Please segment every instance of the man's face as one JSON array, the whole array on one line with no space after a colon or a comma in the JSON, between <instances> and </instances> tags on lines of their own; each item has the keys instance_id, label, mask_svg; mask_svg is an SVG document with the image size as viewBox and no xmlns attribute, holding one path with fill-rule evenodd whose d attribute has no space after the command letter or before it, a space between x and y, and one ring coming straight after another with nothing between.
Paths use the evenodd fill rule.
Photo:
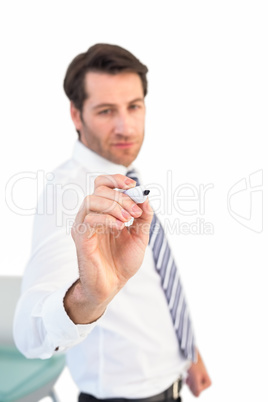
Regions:
<instances>
[{"instance_id":1,"label":"man's face","mask_svg":"<svg viewBox=\"0 0 268 402\"><path fill-rule=\"evenodd\" d=\"M137 156L143 142L144 135L145 107L142 83L138 74L130 72L121 73L114 75L96 72L88 72L85 77L85 88L88 96L83 105L82 115L72 105L72 117L76 127L80 132L80 139L83 144L103 157L115 163L129 166Z\"/></svg>"}]
</instances>

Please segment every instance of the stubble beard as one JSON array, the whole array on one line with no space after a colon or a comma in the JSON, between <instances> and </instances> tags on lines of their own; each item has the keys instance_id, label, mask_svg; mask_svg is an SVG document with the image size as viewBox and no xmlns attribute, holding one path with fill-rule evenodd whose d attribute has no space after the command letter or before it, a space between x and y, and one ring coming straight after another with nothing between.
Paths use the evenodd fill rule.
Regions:
<instances>
[{"instance_id":1,"label":"stubble beard","mask_svg":"<svg viewBox=\"0 0 268 402\"><path fill-rule=\"evenodd\" d=\"M84 139L86 143L82 141L87 147L101 156L106 159L116 164L122 165L127 167L131 165L131 164L137 157L139 153L143 143L144 137L144 131L142 138L137 142L134 141L136 145L135 149L131 148L121 149L116 150L111 148L113 148L110 141L103 145L98 136L93 133L91 129L84 124ZM125 143L132 140L125 137Z\"/></svg>"},{"instance_id":2,"label":"stubble beard","mask_svg":"<svg viewBox=\"0 0 268 402\"><path fill-rule=\"evenodd\" d=\"M131 164L137 157L139 153L142 146L143 141L140 142L142 143L136 144L135 149L127 149L117 150L117 152L115 152L111 149L101 155L110 161L116 164L122 165L127 167L131 165Z\"/></svg>"}]
</instances>

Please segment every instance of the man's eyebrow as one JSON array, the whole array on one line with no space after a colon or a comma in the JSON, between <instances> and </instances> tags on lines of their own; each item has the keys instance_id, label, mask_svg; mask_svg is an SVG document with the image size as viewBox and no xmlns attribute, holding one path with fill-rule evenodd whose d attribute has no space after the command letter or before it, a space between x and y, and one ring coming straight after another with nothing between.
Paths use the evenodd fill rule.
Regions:
<instances>
[{"instance_id":1,"label":"man's eyebrow","mask_svg":"<svg viewBox=\"0 0 268 402\"><path fill-rule=\"evenodd\" d=\"M117 104L109 103L101 103L103 104L98 104L93 107L93 109L98 109L108 107L115 107L116 105ZM144 102L144 99L142 98L136 98L136 99L129 101L128 104L132 104L138 102Z\"/></svg>"},{"instance_id":2,"label":"man's eyebrow","mask_svg":"<svg viewBox=\"0 0 268 402\"><path fill-rule=\"evenodd\" d=\"M137 98L129 102L129 104L139 102L144 102L144 98Z\"/></svg>"},{"instance_id":3,"label":"man's eyebrow","mask_svg":"<svg viewBox=\"0 0 268 402\"><path fill-rule=\"evenodd\" d=\"M92 107L94 108L92 109L96 109L106 107L114 107L115 105L116 104L108 103L101 103L103 104L98 104Z\"/></svg>"}]
</instances>

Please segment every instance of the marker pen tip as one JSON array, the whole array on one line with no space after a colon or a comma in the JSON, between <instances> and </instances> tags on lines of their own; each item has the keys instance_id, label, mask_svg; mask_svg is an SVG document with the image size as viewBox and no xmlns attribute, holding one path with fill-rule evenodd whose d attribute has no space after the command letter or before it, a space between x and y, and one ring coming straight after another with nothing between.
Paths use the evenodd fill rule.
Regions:
<instances>
[{"instance_id":1,"label":"marker pen tip","mask_svg":"<svg viewBox=\"0 0 268 402\"><path fill-rule=\"evenodd\" d=\"M147 196L150 192L150 190L144 190L143 193L144 196Z\"/></svg>"}]
</instances>

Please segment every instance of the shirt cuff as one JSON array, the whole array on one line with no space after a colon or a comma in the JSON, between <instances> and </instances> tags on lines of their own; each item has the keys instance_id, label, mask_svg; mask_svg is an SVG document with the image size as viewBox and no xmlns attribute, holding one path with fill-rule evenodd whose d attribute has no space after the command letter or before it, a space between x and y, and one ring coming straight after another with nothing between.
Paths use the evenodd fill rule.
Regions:
<instances>
[{"instance_id":1,"label":"shirt cuff","mask_svg":"<svg viewBox=\"0 0 268 402\"><path fill-rule=\"evenodd\" d=\"M64 307L64 298L68 290L73 284L73 282L54 292L45 299L42 310L42 314L45 331L54 350L63 351L83 341L86 337L95 327L98 321L97 320L90 324L80 325L76 325L69 317Z\"/></svg>"}]
</instances>

